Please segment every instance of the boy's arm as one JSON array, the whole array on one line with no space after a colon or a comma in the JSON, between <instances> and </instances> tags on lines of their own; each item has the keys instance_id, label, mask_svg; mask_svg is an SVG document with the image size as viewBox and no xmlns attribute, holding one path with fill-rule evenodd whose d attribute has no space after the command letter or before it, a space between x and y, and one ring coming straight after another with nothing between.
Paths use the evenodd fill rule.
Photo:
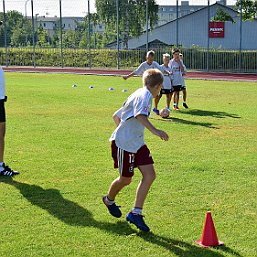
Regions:
<instances>
[{"instance_id":1,"label":"boy's arm","mask_svg":"<svg viewBox=\"0 0 257 257\"><path fill-rule=\"evenodd\" d=\"M184 66L182 61L180 59L179 63L182 74L184 73Z\"/></svg>"},{"instance_id":2,"label":"boy's arm","mask_svg":"<svg viewBox=\"0 0 257 257\"><path fill-rule=\"evenodd\" d=\"M114 113L112 117L116 125L119 126L121 119L122 107Z\"/></svg>"},{"instance_id":3,"label":"boy's arm","mask_svg":"<svg viewBox=\"0 0 257 257\"><path fill-rule=\"evenodd\" d=\"M115 114L114 113L112 117L117 127L119 126L120 122L121 121L119 116Z\"/></svg>"},{"instance_id":4,"label":"boy's arm","mask_svg":"<svg viewBox=\"0 0 257 257\"><path fill-rule=\"evenodd\" d=\"M150 121L149 121L147 116L142 114L139 114L136 118L139 122L151 132L155 135L159 137L163 140L168 141L169 137L167 133L154 127Z\"/></svg>"},{"instance_id":5,"label":"boy's arm","mask_svg":"<svg viewBox=\"0 0 257 257\"><path fill-rule=\"evenodd\" d=\"M134 71L129 74L128 75L124 75L123 78L125 80L135 75L134 72Z\"/></svg>"},{"instance_id":6,"label":"boy's arm","mask_svg":"<svg viewBox=\"0 0 257 257\"><path fill-rule=\"evenodd\" d=\"M124 75L123 78L125 80L135 75L142 75L144 71L143 67L143 63L141 63L139 67L135 70L129 74L128 75Z\"/></svg>"}]
</instances>

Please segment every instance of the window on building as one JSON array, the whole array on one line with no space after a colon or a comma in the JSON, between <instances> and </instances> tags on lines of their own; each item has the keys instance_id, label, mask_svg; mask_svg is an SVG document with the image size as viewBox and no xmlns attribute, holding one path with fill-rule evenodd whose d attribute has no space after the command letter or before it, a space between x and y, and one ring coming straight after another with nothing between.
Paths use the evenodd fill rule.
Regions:
<instances>
[{"instance_id":1,"label":"window on building","mask_svg":"<svg viewBox=\"0 0 257 257\"><path fill-rule=\"evenodd\" d=\"M46 23L43 23L43 26L46 27Z\"/></svg>"}]
</instances>

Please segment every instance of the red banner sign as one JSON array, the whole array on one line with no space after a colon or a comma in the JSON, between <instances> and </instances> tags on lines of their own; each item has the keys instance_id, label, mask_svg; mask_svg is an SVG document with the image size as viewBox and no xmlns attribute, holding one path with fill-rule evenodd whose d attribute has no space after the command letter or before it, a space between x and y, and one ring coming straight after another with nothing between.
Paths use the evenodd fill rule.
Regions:
<instances>
[{"instance_id":1,"label":"red banner sign","mask_svg":"<svg viewBox=\"0 0 257 257\"><path fill-rule=\"evenodd\" d=\"M225 30L224 22L209 22L209 38L224 38L224 34Z\"/></svg>"}]
</instances>

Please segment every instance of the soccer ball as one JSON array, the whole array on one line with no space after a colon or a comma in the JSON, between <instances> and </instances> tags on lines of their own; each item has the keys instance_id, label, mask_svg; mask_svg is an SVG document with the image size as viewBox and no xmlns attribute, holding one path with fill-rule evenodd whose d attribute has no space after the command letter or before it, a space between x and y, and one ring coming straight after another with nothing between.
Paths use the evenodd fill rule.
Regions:
<instances>
[{"instance_id":1,"label":"soccer ball","mask_svg":"<svg viewBox=\"0 0 257 257\"><path fill-rule=\"evenodd\" d=\"M163 108L160 112L160 116L163 118L168 118L170 114L170 112L167 108Z\"/></svg>"}]
</instances>

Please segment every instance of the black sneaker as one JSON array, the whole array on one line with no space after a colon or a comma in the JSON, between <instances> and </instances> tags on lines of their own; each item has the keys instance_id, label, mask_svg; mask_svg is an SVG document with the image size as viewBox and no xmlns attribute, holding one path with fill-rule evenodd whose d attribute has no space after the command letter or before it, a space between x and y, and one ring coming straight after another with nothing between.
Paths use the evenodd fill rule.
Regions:
<instances>
[{"instance_id":1,"label":"black sneaker","mask_svg":"<svg viewBox=\"0 0 257 257\"><path fill-rule=\"evenodd\" d=\"M9 167L4 164L1 166L5 169L1 171L0 172L0 176L6 176L10 177L20 174L19 172L13 170Z\"/></svg>"},{"instance_id":2,"label":"black sneaker","mask_svg":"<svg viewBox=\"0 0 257 257\"><path fill-rule=\"evenodd\" d=\"M150 230L150 229L145 223L143 217L143 215L135 214L131 212L126 216L126 220L131 223L135 225L136 225L136 227L142 231L147 232L151 231Z\"/></svg>"},{"instance_id":3,"label":"black sneaker","mask_svg":"<svg viewBox=\"0 0 257 257\"><path fill-rule=\"evenodd\" d=\"M189 108L187 104L185 103L183 103L183 107L187 109Z\"/></svg>"},{"instance_id":4,"label":"black sneaker","mask_svg":"<svg viewBox=\"0 0 257 257\"><path fill-rule=\"evenodd\" d=\"M112 205L108 205L106 202L106 197L108 196L103 196L102 199L103 203L105 204L108 209L109 213L113 216L117 218L119 218L123 215L122 214L119 208L121 206L117 206L114 202Z\"/></svg>"}]
</instances>

